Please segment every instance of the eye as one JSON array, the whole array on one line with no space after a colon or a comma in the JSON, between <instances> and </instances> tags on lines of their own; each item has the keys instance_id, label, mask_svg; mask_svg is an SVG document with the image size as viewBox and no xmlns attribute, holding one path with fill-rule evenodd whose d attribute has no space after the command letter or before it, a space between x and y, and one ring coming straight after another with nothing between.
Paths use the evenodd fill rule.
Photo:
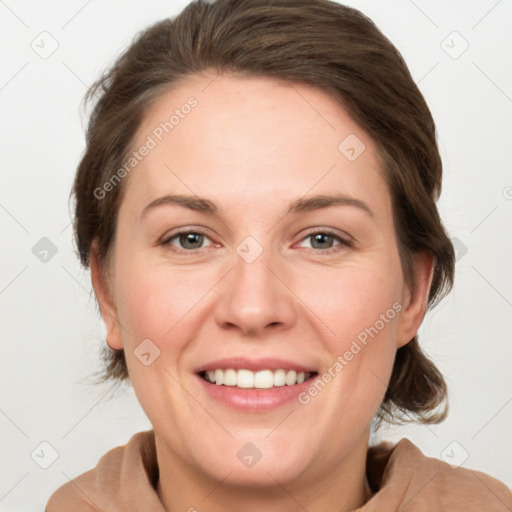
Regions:
<instances>
[{"instance_id":1,"label":"eye","mask_svg":"<svg viewBox=\"0 0 512 512\"><path fill-rule=\"evenodd\" d=\"M192 252L203 248L203 243L205 239L209 239L206 234L199 231L182 231L162 240L161 245L176 247L175 242L179 243L178 250L172 248L171 250L178 252Z\"/></svg>"},{"instance_id":2,"label":"eye","mask_svg":"<svg viewBox=\"0 0 512 512\"><path fill-rule=\"evenodd\" d=\"M322 253L329 253L334 252L340 249L340 246L345 246L352 247L352 242L344 238L333 231L326 229L311 232L304 238L302 240L311 240L311 248L315 251ZM332 243L337 240L338 244L334 245Z\"/></svg>"},{"instance_id":3,"label":"eye","mask_svg":"<svg viewBox=\"0 0 512 512\"><path fill-rule=\"evenodd\" d=\"M159 244L174 252L193 254L205 248L203 244L206 240L210 240L206 234L200 231L181 231L173 234L163 239ZM353 243L349 240L342 237L333 231L328 229L311 231L302 241L310 239L312 243L311 249L316 252L325 254L340 250L343 246L348 247L352 247ZM338 243L333 245L336 240Z\"/></svg>"}]
</instances>

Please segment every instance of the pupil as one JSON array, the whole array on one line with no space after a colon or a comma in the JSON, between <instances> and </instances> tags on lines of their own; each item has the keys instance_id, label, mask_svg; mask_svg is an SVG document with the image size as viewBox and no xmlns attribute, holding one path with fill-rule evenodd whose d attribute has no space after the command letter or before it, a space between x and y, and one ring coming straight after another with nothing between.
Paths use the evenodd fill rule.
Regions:
<instances>
[{"instance_id":1,"label":"pupil","mask_svg":"<svg viewBox=\"0 0 512 512\"><path fill-rule=\"evenodd\" d=\"M180 236L180 242L183 246L187 248L194 249L199 248L202 244L202 239L203 235L196 233L189 233ZM331 235L322 233L317 234L313 235L313 246L318 243L320 244L320 248L323 248L322 244L326 245L324 243L333 237ZM190 243L193 247L188 246L186 245Z\"/></svg>"},{"instance_id":2,"label":"pupil","mask_svg":"<svg viewBox=\"0 0 512 512\"><path fill-rule=\"evenodd\" d=\"M313 240L313 247L314 247L316 242L325 242L326 237L327 239L331 238L331 235L321 233L317 233L319 234L314 235ZM319 247L322 248L324 247Z\"/></svg>"},{"instance_id":3,"label":"pupil","mask_svg":"<svg viewBox=\"0 0 512 512\"><path fill-rule=\"evenodd\" d=\"M198 233L188 233L180 236L180 243L186 248L192 249L199 248L202 244L202 235ZM193 247L187 246L188 243L192 243ZM199 240L197 240L197 237L199 237Z\"/></svg>"}]
</instances>

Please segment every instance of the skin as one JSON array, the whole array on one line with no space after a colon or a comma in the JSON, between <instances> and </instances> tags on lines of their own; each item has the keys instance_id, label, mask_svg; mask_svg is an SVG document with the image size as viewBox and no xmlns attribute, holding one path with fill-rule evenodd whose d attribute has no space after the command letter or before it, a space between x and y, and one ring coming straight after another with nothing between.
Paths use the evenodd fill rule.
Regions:
<instances>
[{"instance_id":1,"label":"skin","mask_svg":"<svg viewBox=\"0 0 512 512\"><path fill-rule=\"evenodd\" d=\"M93 284L107 328L107 342L111 348L124 348L132 386L155 431L160 478L157 491L167 510L197 510L296 511L299 504L310 512L352 510L369 499L364 468L371 421L384 396L397 348L412 340L424 318L433 262L427 254L414 255L417 285L411 290L404 281L393 224L391 199L374 142L329 95L313 87L267 78L203 75L192 76L187 82L163 94L146 113L133 147L140 147L155 128L193 95L199 103L137 166L126 179L110 266L105 278L93 250L91 264ZM371 326L397 301L403 308L306 406L294 401L268 412L240 412L209 398L192 372L200 364L235 355L291 359L326 372L365 328ZM286 216L287 205L297 198L336 192L364 201L373 213L373 217L359 207L338 205ZM216 217L171 204L151 209L141 218L143 208L156 199L170 193L202 196L218 203L221 213ZM356 134L367 148L353 163L337 147L349 134ZM238 255L235 248L250 234L264 250L251 264ZM143 339L149 339L160 349L160 356L146 367L133 353ZM247 442L255 444L263 456L252 468L243 466L236 454ZM351 247L334 238L315 243L309 228L335 230L338 236L355 240ZM176 237L166 245L160 242L181 230L207 234L196 246Z\"/></svg>"}]
</instances>

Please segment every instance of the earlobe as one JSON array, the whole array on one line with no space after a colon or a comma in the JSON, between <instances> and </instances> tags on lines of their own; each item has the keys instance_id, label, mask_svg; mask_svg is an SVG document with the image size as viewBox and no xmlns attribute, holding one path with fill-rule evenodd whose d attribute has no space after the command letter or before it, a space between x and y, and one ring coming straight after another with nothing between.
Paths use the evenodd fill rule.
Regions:
<instances>
[{"instance_id":1,"label":"earlobe","mask_svg":"<svg viewBox=\"0 0 512 512\"><path fill-rule=\"evenodd\" d=\"M120 335L119 324L115 305L112 299L110 288L104 276L99 260L95 242L91 245L90 258L90 265L92 285L97 299L101 315L106 327L106 339L107 343L111 349L122 349L122 341Z\"/></svg>"},{"instance_id":2,"label":"earlobe","mask_svg":"<svg viewBox=\"0 0 512 512\"><path fill-rule=\"evenodd\" d=\"M425 251L413 254L413 264L415 283L414 281L412 290L409 286L404 287L403 303L403 308L399 323L397 343L397 349L414 339L425 315L428 302L428 298L433 276L433 256L429 253Z\"/></svg>"}]
</instances>

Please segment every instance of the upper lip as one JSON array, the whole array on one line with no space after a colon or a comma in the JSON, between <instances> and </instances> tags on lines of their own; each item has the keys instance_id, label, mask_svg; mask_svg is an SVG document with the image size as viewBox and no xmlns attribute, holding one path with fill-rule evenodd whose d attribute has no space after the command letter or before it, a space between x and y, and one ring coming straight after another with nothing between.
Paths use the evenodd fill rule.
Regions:
<instances>
[{"instance_id":1,"label":"upper lip","mask_svg":"<svg viewBox=\"0 0 512 512\"><path fill-rule=\"evenodd\" d=\"M283 359L271 358L266 358L250 359L242 357L236 357L232 358L225 358L216 360L202 365L196 368L193 372L198 373L219 369L247 369L254 372L268 369L273 370L282 369L309 372L316 372L316 370L304 365Z\"/></svg>"}]
</instances>

